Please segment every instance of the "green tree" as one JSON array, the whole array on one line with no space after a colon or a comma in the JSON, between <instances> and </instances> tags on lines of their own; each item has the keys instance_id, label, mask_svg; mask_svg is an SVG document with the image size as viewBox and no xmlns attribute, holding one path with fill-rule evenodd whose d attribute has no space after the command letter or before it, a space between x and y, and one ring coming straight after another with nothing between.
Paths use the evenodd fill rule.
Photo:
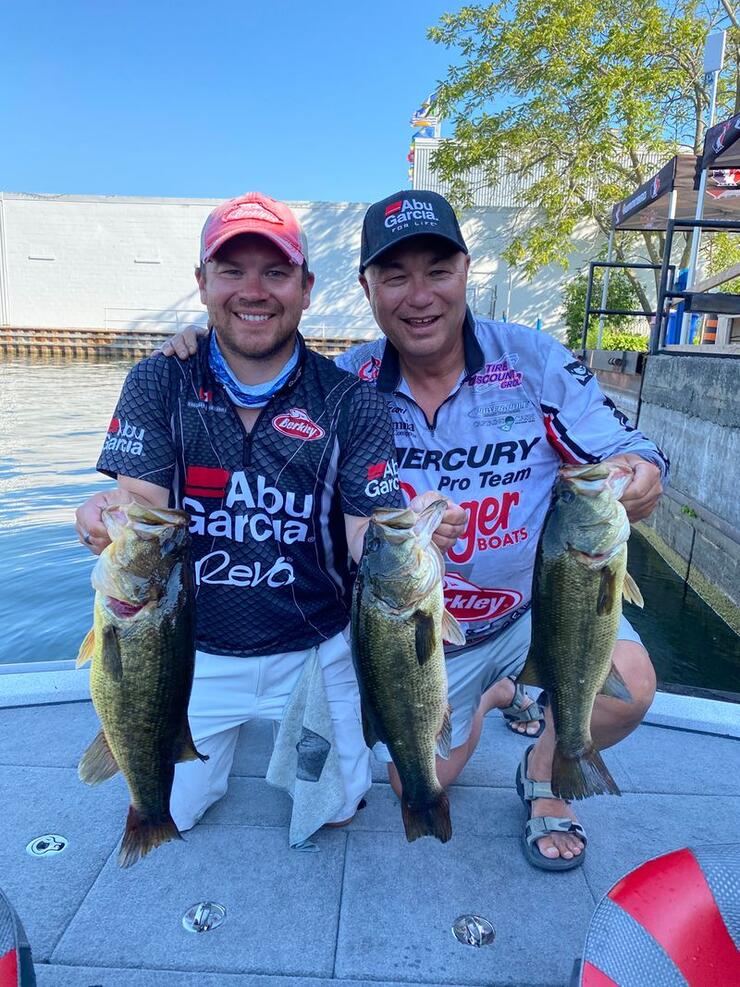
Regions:
<instances>
[{"instance_id":1,"label":"green tree","mask_svg":"<svg viewBox=\"0 0 740 987\"><path fill-rule=\"evenodd\" d=\"M655 0L554 0L500 0L494 4L465 6L457 13L444 15L428 36L458 54L439 90L437 110L453 123L454 139L443 142L435 154L434 166L450 186L450 195L461 206L473 199L467 178L471 168L481 168L487 183L497 183L502 173L514 172L523 177L522 209L529 210L529 219L513 237L504 256L531 278L543 266L554 261L566 266L581 224L592 223L606 236L610 230L611 207L656 171L656 155L666 160L681 146L701 151L709 89L703 74L703 49L707 34L735 17L731 4L678 0L666 5ZM718 120L734 110L740 91L740 29L729 27L727 57L718 92ZM639 252L659 264L664 242L660 232L617 236L616 258L626 263ZM630 272L626 273L644 308L652 308L645 286ZM684 267L689 253L686 248L678 263Z\"/></svg>"},{"instance_id":2,"label":"green tree","mask_svg":"<svg viewBox=\"0 0 740 987\"><path fill-rule=\"evenodd\" d=\"M572 349L579 349L581 345L588 277L587 271L581 271L566 283L563 293L562 317L566 327L566 343ZM625 350L645 350L647 346L647 322L631 316L606 316L601 348ZM633 285L623 271L612 271L609 281L607 303L607 308L635 310L640 306ZM604 269L595 268L591 307L600 306ZM599 317L592 315L589 320L587 348L592 349L596 347Z\"/></svg>"}]
</instances>

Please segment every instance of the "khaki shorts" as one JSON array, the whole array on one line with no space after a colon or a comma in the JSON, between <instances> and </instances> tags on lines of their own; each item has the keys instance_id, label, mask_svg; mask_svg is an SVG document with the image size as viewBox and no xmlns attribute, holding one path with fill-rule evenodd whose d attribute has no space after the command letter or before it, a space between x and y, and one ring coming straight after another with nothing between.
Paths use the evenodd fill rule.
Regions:
<instances>
[{"instance_id":1,"label":"khaki shorts","mask_svg":"<svg viewBox=\"0 0 740 987\"><path fill-rule=\"evenodd\" d=\"M527 613L497 636L478 645L449 656L446 662L449 702L452 709L452 749L463 745L470 736L473 719L483 693L495 683L508 676L516 676L522 669L528 652L531 636L531 611ZM622 614L617 639L642 643L637 633ZM373 753L381 762L388 763L392 760L386 746L378 744L373 747Z\"/></svg>"}]
</instances>

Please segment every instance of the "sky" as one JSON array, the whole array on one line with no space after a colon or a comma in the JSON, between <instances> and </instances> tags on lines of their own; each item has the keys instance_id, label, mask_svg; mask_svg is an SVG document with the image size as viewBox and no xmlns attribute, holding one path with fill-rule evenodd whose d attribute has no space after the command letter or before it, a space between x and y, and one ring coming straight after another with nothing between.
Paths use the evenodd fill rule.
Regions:
<instances>
[{"instance_id":1,"label":"sky","mask_svg":"<svg viewBox=\"0 0 740 987\"><path fill-rule=\"evenodd\" d=\"M254 188L284 200L372 201L408 186L406 157L413 132L408 118L445 75L456 55L426 39L426 31L445 12L460 9L458 0L378 0L373 4L356 4L348 0L320 2L190 0L40 1L33 4L4 2L0 38L0 190L12 192L98 194L169 197L230 197Z\"/></svg>"}]
</instances>

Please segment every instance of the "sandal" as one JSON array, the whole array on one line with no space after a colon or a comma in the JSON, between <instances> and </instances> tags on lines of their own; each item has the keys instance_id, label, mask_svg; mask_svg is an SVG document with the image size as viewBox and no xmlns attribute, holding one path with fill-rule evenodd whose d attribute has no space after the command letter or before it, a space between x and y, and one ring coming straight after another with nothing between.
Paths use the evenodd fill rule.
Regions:
<instances>
[{"instance_id":1,"label":"sandal","mask_svg":"<svg viewBox=\"0 0 740 987\"><path fill-rule=\"evenodd\" d=\"M539 798L555 798L549 782L539 782L528 778L526 772L528 757L534 745L530 745L525 752L516 774L516 789L528 813L523 839L525 856L532 865L541 869L562 871L574 869L582 865L586 854L587 837L583 825L568 818L556 817L532 817L532 802ZM575 833L583 842L582 852L569 859L563 857L549 858L543 855L535 842L550 832Z\"/></svg>"},{"instance_id":2,"label":"sandal","mask_svg":"<svg viewBox=\"0 0 740 987\"><path fill-rule=\"evenodd\" d=\"M515 691L511 705L500 710L506 722L507 728L517 735L532 739L538 738L543 732L545 728L544 708L548 703L548 697L546 692L542 692L538 701L532 700L528 706L524 707L524 703L527 699L531 699L525 691L523 687L515 682L514 678L510 676L515 685ZM539 729L534 733L520 732L514 728L513 723L528 723L533 721L539 721Z\"/></svg>"}]
</instances>

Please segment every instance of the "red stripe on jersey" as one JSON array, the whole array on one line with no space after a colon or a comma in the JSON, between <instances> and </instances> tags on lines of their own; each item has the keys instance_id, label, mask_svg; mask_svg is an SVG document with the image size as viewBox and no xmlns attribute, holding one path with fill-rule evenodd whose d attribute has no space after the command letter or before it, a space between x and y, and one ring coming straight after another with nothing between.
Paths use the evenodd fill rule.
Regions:
<instances>
[{"instance_id":1,"label":"red stripe on jersey","mask_svg":"<svg viewBox=\"0 0 740 987\"><path fill-rule=\"evenodd\" d=\"M17 951L12 949L0 957L0 987L15 987L18 981Z\"/></svg>"},{"instance_id":2,"label":"red stripe on jersey","mask_svg":"<svg viewBox=\"0 0 740 987\"><path fill-rule=\"evenodd\" d=\"M552 416L545 414L544 420L548 441L553 446L560 457L568 464L578 464L579 462L567 448L561 442L552 425Z\"/></svg>"},{"instance_id":3,"label":"red stripe on jersey","mask_svg":"<svg viewBox=\"0 0 740 987\"><path fill-rule=\"evenodd\" d=\"M617 883L608 896L645 928L662 947L692 987L715 987L719 984L740 983L740 955L729 934L701 868L689 849L682 849L649 861Z\"/></svg>"},{"instance_id":4,"label":"red stripe on jersey","mask_svg":"<svg viewBox=\"0 0 740 987\"><path fill-rule=\"evenodd\" d=\"M186 471L185 486L185 494L195 496L218 497L223 495L226 489L226 485L231 475L229 471L223 469L198 466L188 466Z\"/></svg>"},{"instance_id":5,"label":"red stripe on jersey","mask_svg":"<svg viewBox=\"0 0 740 987\"><path fill-rule=\"evenodd\" d=\"M620 987L617 983L589 962L585 961L582 968L580 984L584 987Z\"/></svg>"}]
</instances>

